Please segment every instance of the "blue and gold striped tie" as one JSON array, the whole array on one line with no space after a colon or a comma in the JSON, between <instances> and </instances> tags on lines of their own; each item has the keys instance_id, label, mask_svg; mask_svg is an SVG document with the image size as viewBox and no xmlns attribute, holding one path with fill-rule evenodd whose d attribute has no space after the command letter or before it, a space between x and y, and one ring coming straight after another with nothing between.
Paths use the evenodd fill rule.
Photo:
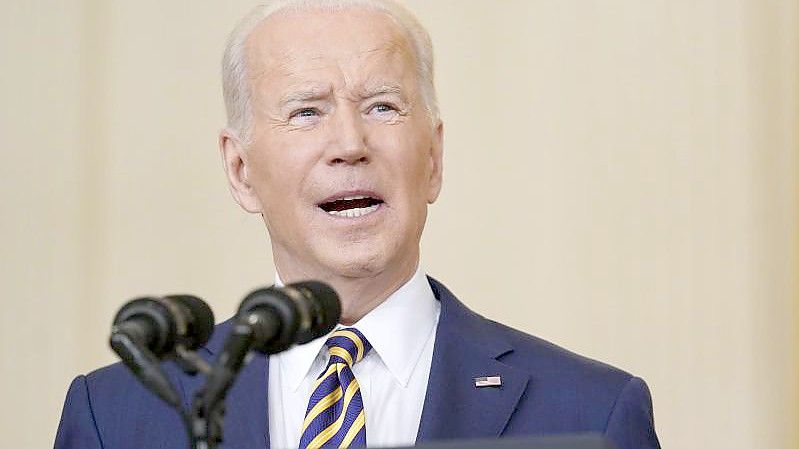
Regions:
<instances>
[{"instance_id":1,"label":"blue and gold striped tie","mask_svg":"<svg viewBox=\"0 0 799 449\"><path fill-rule=\"evenodd\" d=\"M327 367L317 379L311 395L303 424L303 430L299 445L300 449L314 449L324 447L337 447L341 448L366 446L366 436L364 407L359 385L352 371L352 366L363 358L371 349L371 345L359 331L353 328L345 328L332 333L326 342L330 357Z\"/></svg>"}]
</instances>

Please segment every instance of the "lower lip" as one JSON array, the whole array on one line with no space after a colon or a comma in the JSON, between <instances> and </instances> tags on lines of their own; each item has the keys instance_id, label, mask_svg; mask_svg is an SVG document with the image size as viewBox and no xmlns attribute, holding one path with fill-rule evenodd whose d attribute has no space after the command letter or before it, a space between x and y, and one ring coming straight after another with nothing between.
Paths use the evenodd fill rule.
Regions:
<instances>
[{"instance_id":1,"label":"lower lip","mask_svg":"<svg viewBox=\"0 0 799 449\"><path fill-rule=\"evenodd\" d=\"M369 220L377 217L385 208L385 203L379 203L374 210L359 216L355 216L335 215L328 212L318 207L316 208L326 216L332 219L339 221L352 222Z\"/></svg>"}]
</instances>

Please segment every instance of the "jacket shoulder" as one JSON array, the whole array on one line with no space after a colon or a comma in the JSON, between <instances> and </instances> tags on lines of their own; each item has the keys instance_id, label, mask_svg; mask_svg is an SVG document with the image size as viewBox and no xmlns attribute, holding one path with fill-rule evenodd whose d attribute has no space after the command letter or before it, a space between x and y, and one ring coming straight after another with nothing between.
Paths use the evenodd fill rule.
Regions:
<instances>
[{"instance_id":1,"label":"jacket shoulder","mask_svg":"<svg viewBox=\"0 0 799 449\"><path fill-rule=\"evenodd\" d=\"M497 360L527 372L535 379L548 379L574 383L585 383L599 387L603 385L620 390L633 376L629 373L608 364L578 354L546 340L492 320L473 311L466 306L450 291L442 284L434 279L428 278L435 295L442 304L442 316L462 337L472 341L479 341L481 345L497 355Z\"/></svg>"},{"instance_id":2,"label":"jacket shoulder","mask_svg":"<svg viewBox=\"0 0 799 449\"><path fill-rule=\"evenodd\" d=\"M448 338L456 338L472 342L472 347L487 353L500 362L527 376L529 381L507 430L509 434L519 433L524 434L534 430L542 433L586 431L595 432L605 432L611 415L626 386L637 378L625 371L602 362L580 355L548 341L489 319L469 309L441 284L431 278L431 285L442 306L442 319L446 324Z\"/></svg>"},{"instance_id":3,"label":"jacket shoulder","mask_svg":"<svg viewBox=\"0 0 799 449\"><path fill-rule=\"evenodd\" d=\"M596 388L610 388L618 392L633 377L630 373L611 365L576 353L544 339L518 330L486 318L480 317L484 322L487 331L506 341L512 346L513 350L499 358L503 362L527 371L536 378L555 378L574 383L579 383Z\"/></svg>"}]
</instances>

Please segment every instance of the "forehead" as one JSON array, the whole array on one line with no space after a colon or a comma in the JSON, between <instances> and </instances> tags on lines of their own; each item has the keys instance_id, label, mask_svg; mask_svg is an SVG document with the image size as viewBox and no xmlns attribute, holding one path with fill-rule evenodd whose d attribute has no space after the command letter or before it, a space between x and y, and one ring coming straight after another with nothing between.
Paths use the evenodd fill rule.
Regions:
<instances>
[{"instance_id":1,"label":"forehead","mask_svg":"<svg viewBox=\"0 0 799 449\"><path fill-rule=\"evenodd\" d=\"M385 13L364 8L353 8L332 11L319 9L280 12L268 17L252 32L247 42L248 77L256 87L267 84L274 89L309 82L329 83L332 75L347 84L353 84L371 81L392 81L401 82L414 72L415 62L408 40L398 25Z\"/></svg>"}]
</instances>

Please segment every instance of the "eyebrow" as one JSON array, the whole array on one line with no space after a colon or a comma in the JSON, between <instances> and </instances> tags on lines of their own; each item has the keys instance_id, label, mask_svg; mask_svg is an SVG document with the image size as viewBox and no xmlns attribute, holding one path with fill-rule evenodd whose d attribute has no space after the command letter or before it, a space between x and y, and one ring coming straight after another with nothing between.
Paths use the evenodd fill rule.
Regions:
<instances>
[{"instance_id":1,"label":"eyebrow","mask_svg":"<svg viewBox=\"0 0 799 449\"><path fill-rule=\"evenodd\" d=\"M324 89L316 87L309 87L294 91L288 93L281 98L279 102L280 107L292 103L319 100L331 96L331 89Z\"/></svg>"},{"instance_id":2,"label":"eyebrow","mask_svg":"<svg viewBox=\"0 0 799 449\"><path fill-rule=\"evenodd\" d=\"M293 103L301 103L311 101L321 100L332 96L332 88L322 88L313 86L299 89L288 93L281 97L279 103L279 107L285 107ZM393 83L377 83L375 84L367 84L356 89L355 94L359 99L367 99L386 94L392 94L399 95L404 100L403 88L399 84Z\"/></svg>"},{"instance_id":3,"label":"eyebrow","mask_svg":"<svg viewBox=\"0 0 799 449\"><path fill-rule=\"evenodd\" d=\"M361 99L366 99L385 94L395 94L404 97L402 88L399 84L393 83L380 83L360 87L356 92Z\"/></svg>"}]
</instances>

